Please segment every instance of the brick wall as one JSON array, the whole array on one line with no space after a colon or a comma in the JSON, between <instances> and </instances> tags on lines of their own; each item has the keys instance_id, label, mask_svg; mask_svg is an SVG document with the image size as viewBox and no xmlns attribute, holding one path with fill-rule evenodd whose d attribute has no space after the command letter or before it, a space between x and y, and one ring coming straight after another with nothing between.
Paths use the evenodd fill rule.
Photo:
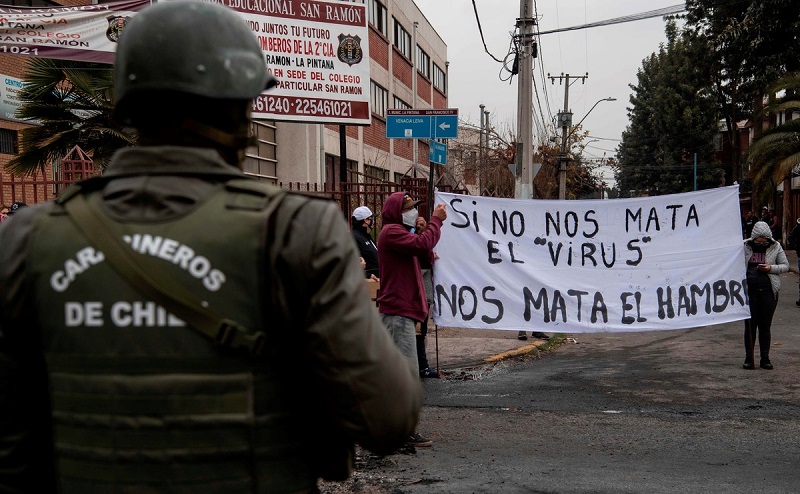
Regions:
<instances>
[{"instance_id":1,"label":"brick wall","mask_svg":"<svg viewBox=\"0 0 800 494\"><path fill-rule=\"evenodd\" d=\"M389 66L389 41L385 38L370 25L369 36L369 44L370 58L384 68L388 70Z\"/></svg>"},{"instance_id":2,"label":"brick wall","mask_svg":"<svg viewBox=\"0 0 800 494\"><path fill-rule=\"evenodd\" d=\"M440 92L436 89L434 89L433 94L433 101L432 108L447 108L448 103L447 102L447 97Z\"/></svg>"},{"instance_id":3,"label":"brick wall","mask_svg":"<svg viewBox=\"0 0 800 494\"><path fill-rule=\"evenodd\" d=\"M364 143L369 146L372 146L383 151L388 152L389 150L389 141L386 137L386 125L384 121L376 118L373 114L371 126L364 127Z\"/></svg>"},{"instance_id":4,"label":"brick wall","mask_svg":"<svg viewBox=\"0 0 800 494\"><path fill-rule=\"evenodd\" d=\"M409 160L413 160L413 149L412 145L413 141L412 139L394 139L394 154L399 157Z\"/></svg>"},{"instance_id":5,"label":"brick wall","mask_svg":"<svg viewBox=\"0 0 800 494\"><path fill-rule=\"evenodd\" d=\"M432 86L431 82L419 73L417 73L417 96L430 105L431 102L431 90Z\"/></svg>"},{"instance_id":6,"label":"brick wall","mask_svg":"<svg viewBox=\"0 0 800 494\"><path fill-rule=\"evenodd\" d=\"M412 63L407 59L393 47L392 51L393 63L393 73L394 77L408 88L412 87Z\"/></svg>"}]
</instances>

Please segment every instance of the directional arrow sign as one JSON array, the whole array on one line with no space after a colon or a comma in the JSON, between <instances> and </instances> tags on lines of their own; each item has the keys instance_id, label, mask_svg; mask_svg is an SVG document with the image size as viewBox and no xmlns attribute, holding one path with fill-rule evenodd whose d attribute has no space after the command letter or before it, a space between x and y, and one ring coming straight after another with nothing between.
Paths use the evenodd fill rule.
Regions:
<instances>
[{"instance_id":1,"label":"directional arrow sign","mask_svg":"<svg viewBox=\"0 0 800 494\"><path fill-rule=\"evenodd\" d=\"M458 109L387 109L386 132L386 138L409 138L426 139L437 138L444 139L457 137L458 125Z\"/></svg>"},{"instance_id":2,"label":"directional arrow sign","mask_svg":"<svg viewBox=\"0 0 800 494\"><path fill-rule=\"evenodd\" d=\"M429 144L430 148L429 161L442 165L446 165L447 151L447 145L430 139Z\"/></svg>"}]
</instances>

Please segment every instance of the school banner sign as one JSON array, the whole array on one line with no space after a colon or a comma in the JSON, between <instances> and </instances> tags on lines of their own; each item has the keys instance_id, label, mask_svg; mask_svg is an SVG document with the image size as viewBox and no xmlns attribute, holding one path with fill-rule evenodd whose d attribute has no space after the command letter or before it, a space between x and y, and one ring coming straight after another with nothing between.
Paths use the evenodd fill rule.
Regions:
<instances>
[{"instance_id":1,"label":"school banner sign","mask_svg":"<svg viewBox=\"0 0 800 494\"><path fill-rule=\"evenodd\" d=\"M436 251L439 257L434 268L434 320L438 325L469 328L580 333L668 330L719 324L749 318L745 281L745 268L737 185L710 190L648 198L570 201L499 199L436 192L436 203L447 203L448 213Z\"/></svg>"},{"instance_id":2,"label":"school banner sign","mask_svg":"<svg viewBox=\"0 0 800 494\"><path fill-rule=\"evenodd\" d=\"M113 63L118 40L127 22L133 14L150 4L150 0L127 0L112 3L78 6L24 7L6 6L0 7L0 54L5 54L51 58L103 63Z\"/></svg>"},{"instance_id":3,"label":"school banner sign","mask_svg":"<svg viewBox=\"0 0 800 494\"><path fill-rule=\"evenodd\" d=\"M316 123L333 123L357 125L369 125L371 121L370 100L370 69L368 15L366 5L342 0L206 0L229 7L237 12L256 37L270 69L278 81L277 87L254 98L253 118ZM53 7L0 7L0 54L41 57L113 64L118 41L128 23L137 12L150 4L151 0L124 0L96 5ZM187 12L187 24L192 22L191 13ZM213 41L215 32L205 33Z\"/></svg>"}]
</instances>

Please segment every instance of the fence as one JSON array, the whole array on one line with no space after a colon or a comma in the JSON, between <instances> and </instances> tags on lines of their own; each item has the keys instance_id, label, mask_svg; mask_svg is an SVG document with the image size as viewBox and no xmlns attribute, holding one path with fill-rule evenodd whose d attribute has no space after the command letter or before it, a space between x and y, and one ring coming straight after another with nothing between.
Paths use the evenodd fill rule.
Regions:
<instances>
[{"instance_id":1,"label":"fence","mask_svg":"<svg viewBox=\"0 0 800 494\"><path fill-rule=\"evenodd\" d=\"M427 216L429 187L427 178L405 178L399 183L379 181L369 182L348 182L337 184L337 189L324 184L292 182L288 183L279 183L279 186L287 190L332 200L338 204L345 218L349 219L353 210L359 206L368 206L376 215L377 230L380 230L380 217L384 201L391 193L399 191L408 192L424 202L418 208L422 216ZM19 177L6 173L0 173L0 204L8 206L16 200L31 204L55 199L67 186L90 175L92 173L63 173L61 179L49 179L42 171L30 176ZM440 186L442 191L456 191L447 186ZM459 190L455 192L467 193Z\"/></svg>"},{"instance_id":2,"label":"fence","mask_svg":"<svg viewBox=\"0 0 800 494\"><path fill-rule=\"evenodd\" d=\"M376 216L376 220L373 224L374 232L379 232L382 225L381 216L384 201L391 193L400 191L409 193L422 201L418 208L422 216L427 218L430 211L428 197L430 192L427 178L403 178L400 183L380 181L368 182L346 182L337 184L338 188L329 188L326 183L321 187L317 184L295 182L278 184L281 188L308 195L327 198L336 201L349 223L353 209L360 206L367 206ZM450 187L446 185L440 185L439 190L449 192L467 193L467 191Z\"/></svg>"},{"instance_id":3,"label":"fence","mask_svg":"<svg viewBox=\"0 0 800 494\"><path fill-rule=\"evenodd\" d=\"M72 174L65 174L61 179L49 179L44 172L38 172L33 175L20 177L7 173L0 173L0 204L7 206L16 201L21 201L29 205L54 199L68 186L83 177Z\"/></svg>"}]
</instances>

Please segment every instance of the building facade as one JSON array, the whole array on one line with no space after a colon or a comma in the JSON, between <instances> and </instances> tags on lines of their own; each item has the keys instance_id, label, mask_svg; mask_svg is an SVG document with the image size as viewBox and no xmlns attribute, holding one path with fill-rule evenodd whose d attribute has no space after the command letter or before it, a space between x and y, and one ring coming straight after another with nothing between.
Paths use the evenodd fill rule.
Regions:
<instances>
[{"instance_id":1,"label":"building facade","mask_svg":"<svg viewBox=\"0 0 800 494\"><path fill-rule=\"evenodd\" d=\"M336 189L344 176L347 182L383 181L399 182L402 177L427 177L430 169L428 141L423 139L386 139L386 111L393 108L404 109L447 108L447 46L412 0L354 0L366 4L368 14L371 116L369 125L362 126L315 123L298 123L263 120L253 121L252 128L256 144L249 148L243 170L250 176L275 183L303 183ZM8 117L4 112L0 117L0 167L6 164L19 150L19 131L30 125ZM24 75L26 56L0 55L0 74L19 79ZM35 7L100 3L87 0L0 0L0 6L31 6ZM18 199L19 189L8 189L8 173L0 168L2 186L1 203ZM49 180L58 173L49 165L44 174ZM447 168L439 166L436 173L438 179ZM342 154L345 154L346 171L342 173ZM43 200L37 197L32 202Z\"/></svg>"},{"instance_id":2,"label":"building facade","mask_svg":"<svg viewBox=\"0 0 800 494\"><path fill-rule=\"evenodd\" d=\"M342 131L346 133L345 157L347 165L347 182L359 182L376 180L399 182L402 176L427 177L429 173L429 146L426 140L386 139L386 109L413 109L447 108L447 46L412 0L366 0L369 19L371 122L369 126L348 126L275 122L276 161L275 180L283 182L316 183L335 188L341 179ZM417 149L416 156L413 149L415 141Z\"/></svg>"}]
</instances>

